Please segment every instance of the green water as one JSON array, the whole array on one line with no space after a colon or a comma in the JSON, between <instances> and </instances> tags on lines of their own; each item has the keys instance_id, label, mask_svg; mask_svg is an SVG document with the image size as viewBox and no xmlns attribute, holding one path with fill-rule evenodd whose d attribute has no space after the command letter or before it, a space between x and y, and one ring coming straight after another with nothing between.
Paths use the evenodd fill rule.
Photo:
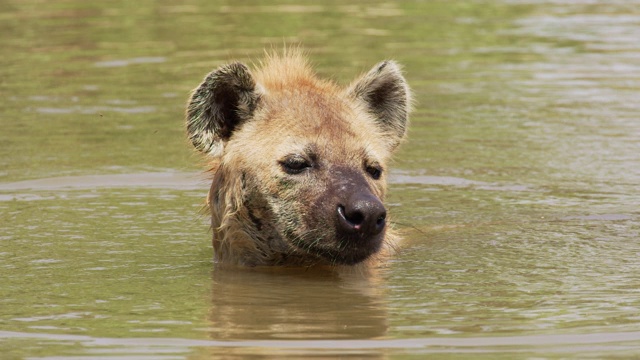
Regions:
<instances>
[{"instance_id":1,"label":"green water","mask_svg":"<svg viewBox=\"0 0 640 360\"><path fill-rule=\"evenodd\" d=\"M635 358L640 351L640 2L548 1L302 2L124 1L101 4L79 1L6 1L0 7L0 359L140 359L331 358L416 359L431 355L452 359L573 358ZM377 273L365 279L311 271L221 271L213 268L207 217L200 212L209 185L181 127L188 93L210 69L232 60L259 61L264 49L288 43L302 43L319 73L344 84L380 60L391 57L402 63L416 99L409 139L397 156L391 178L389 208L406 239L401 252Z\"/></svg>"}]
</instances>

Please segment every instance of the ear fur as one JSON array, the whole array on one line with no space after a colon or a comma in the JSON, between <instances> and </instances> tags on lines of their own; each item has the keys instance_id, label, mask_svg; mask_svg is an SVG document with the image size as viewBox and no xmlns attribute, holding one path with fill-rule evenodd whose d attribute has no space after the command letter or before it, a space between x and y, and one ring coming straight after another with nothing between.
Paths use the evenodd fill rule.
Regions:
<instances>
[{"instance_id":1,"label":"ear fur","mask_svg":"<svg viewBox=\"0 0 640 360\"><path fill-rule=\"evenodd\" d=\"M221 67L207 75L204 80L193 92L188 103L186 117L186 125L189 138L196 149L215 157L221 155L225 144L235 129L252 115L260 99L260 95L256 88L256 82L247 67L241 63L233 63Z\"/></svg>"},{"instance_id":2,"label":"ear fur","mask_svg":"<svg viewBox=\"0 0 640 360\"><path fill-rule=\"evenodd\" d=\"M397 63L388 60L379 63L366 74L349 86L347 90L350 96L362 102L374 117L377 125L388 137L389 145L392 150L396 148L405 136L408 125L411 97L410 90Z\"/></svg>"}]
</instances>

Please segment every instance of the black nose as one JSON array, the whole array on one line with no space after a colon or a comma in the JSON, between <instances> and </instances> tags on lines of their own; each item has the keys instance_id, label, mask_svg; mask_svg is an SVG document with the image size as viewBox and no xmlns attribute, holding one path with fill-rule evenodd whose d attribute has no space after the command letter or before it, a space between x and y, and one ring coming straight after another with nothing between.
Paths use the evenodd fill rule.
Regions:
<instances>
[{"instance_id":1,"label":"black nose","mask_svg":"<svg viewBox=\"0 0 640 360\"><path fill-rule=\"evenodd\" d=\"M386 223L386 211L381 201L371 193L353 193L344 204L339 204L337 208L338 218L338 225L339 229L346 233L353 234L358 234L365 237L374 236L382 232Z\"/></svg>"}]
</instances>

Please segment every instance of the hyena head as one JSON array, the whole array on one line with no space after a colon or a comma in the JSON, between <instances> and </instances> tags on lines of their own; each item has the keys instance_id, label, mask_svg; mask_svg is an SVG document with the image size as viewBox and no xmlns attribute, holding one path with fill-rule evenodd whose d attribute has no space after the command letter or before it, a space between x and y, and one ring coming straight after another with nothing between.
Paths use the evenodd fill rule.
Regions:
<instances>
[{"instance_id":1,"label":"hyena head","mask_svg":"<svg viewBox=\"0 0 640 360\"><path fill-rule=\"evenodd\" d=\"M299 52L289 52L282 55L270 55L260 68L252 72L242 63L234 63L221 67L207 75L201 85L193 91L187 110L187 131L192 144L211 159L214 177L208 200L212 215L213 241L217 261L250 265L273 264L357 264L378 252L389 240L387 214L383 201L386 189L387 163L392 153L404 137L408 122L410 92L397 64L391 61L383 61L346 88L341 88L331 82L318 79Z\"/></svg>"}]
</instances>

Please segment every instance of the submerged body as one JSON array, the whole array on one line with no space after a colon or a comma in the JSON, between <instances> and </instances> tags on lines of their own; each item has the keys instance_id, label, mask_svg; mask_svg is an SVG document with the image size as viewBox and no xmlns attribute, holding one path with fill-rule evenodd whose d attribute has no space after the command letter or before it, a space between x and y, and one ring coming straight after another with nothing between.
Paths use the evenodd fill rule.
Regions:
<instances>
[{"instance_id":1,"label":"submerged body","mask_svg":"<svg viewBox=\"0 0 640 360\"><path fill-rule=\"evenodd\" d=\"M393 248L396 239L389 226L383 201L385 196L387 163L392 153L405 136L410 102L409 89L396 64L390 61L382 62L347 88L341 88L331 82L317 78L299 52L291 51L281 56L271 55L261 67L253 72L241 63L226 65L210 73L192 95L187 110L187 127L189 136L194 146L209 157L212 166L213 180L208 199L212 222L215 257L218 262L245 265L353 265L371 260Z\"/></svg>"}]
</instances>

